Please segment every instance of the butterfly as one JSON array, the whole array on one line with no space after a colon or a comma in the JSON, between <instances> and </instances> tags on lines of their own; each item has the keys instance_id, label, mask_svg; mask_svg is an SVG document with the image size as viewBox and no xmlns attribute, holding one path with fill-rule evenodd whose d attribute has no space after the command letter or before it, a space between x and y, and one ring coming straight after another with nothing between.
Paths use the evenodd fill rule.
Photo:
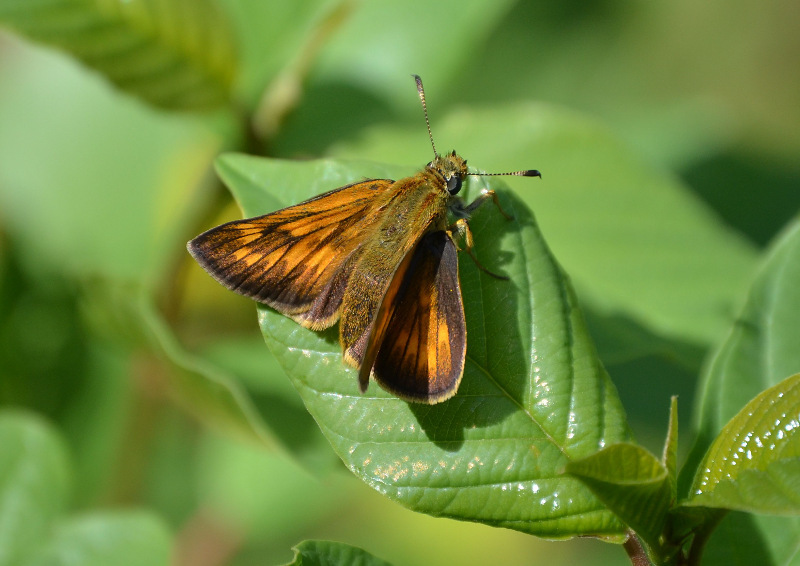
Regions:
<instances>
[{"instance_id":1,"label":"butterfly","mask_svg":"<svg viewBox=\"0 0 800 566\"><path fill-rule=\"evenodd\" d=\"M467 175L507 175L542 177L536 169L499 174L469 173L466 160L454 152L439 155L433 141L421 77L414 75L435 159L413 176L397 180L381 179L363 180L320 195L299 204L257 217L230 222L206 231L186 244L189 252L208 273L231 290L269 306L309 329L322 330L338 323L344 362L358 368L359 391L365 393L371 377L384 389L406 401L433 405L455 396L463 375L466 352L466 327L458 273L457 240L464 238L466 251L483 271L500 278L482 267L472 252L473 240L467 218L489 198L506 217L493 191L486 190L469 205L457 196Z\"/></svg>"}]
</instances>

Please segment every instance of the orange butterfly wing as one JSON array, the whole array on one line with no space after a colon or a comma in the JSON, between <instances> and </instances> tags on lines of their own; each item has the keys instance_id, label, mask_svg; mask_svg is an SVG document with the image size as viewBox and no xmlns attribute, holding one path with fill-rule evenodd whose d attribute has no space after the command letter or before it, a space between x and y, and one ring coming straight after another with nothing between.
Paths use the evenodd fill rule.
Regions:
<instances>
[{"instance_id":1,"label":"orange butterfly wing","mask_svg":"<svg viewBox=\"0 0 800 566\"><path fill-rule=\"evenodd\" d=\"M383 388L405 400L432 404L446 400L454 395L462 378L466 351L466 327L458 275L457 249L448 232L439 230L427 233L407 256L398 269L384 297L363 358L359 379L362 390L366 389L370 373Z\"/></svg>"},{"instance_id":2,"label":"orange butterfly wing","mask_svg":"<svg viewBox=\"0 0 800 566\"><path fill-rule=\"evenodd\" d=\"M364 181L334 190L293 206L258 217L230 222L207 231L189 242L187 248L200 265L222 284L234 291L266 304L291 317L304 326L317 330L331 326L338 318L347 280L355 262L349 261L364 241L364 237L381 222L380 208L394 195L392 180L378 179Z\"/></svg>"},{"instance_id":3,"label":"orange butterfly wing","mask_svg":"<svg viewBox=\"0 0 800 566\"><path fill-rule=\"evenodd\" d=\"M448 193L426 176L418 175L397 181L393 187L394 194L381 209L382 220L370 238L366 239L361 248L348 259L342 270L346 278L345 289L341 303L340 338L345 362L360 368L381 307L386 300L387 292L407 258L431 227L442 228L446 223Z\"/></svg>"}]
</instances>

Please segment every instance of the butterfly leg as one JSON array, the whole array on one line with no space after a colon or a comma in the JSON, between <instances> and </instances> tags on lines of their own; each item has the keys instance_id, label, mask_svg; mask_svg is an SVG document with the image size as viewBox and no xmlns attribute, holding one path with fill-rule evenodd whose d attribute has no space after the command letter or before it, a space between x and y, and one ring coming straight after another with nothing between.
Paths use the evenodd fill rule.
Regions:
<instances>
[{"instance_id":1,"label":"butterfly leg","mask_svg":"<svg viewBox=\"0 0 800 566\"><path fill-rule=\"evenodd\" d=\"M448 228L447 233L456 245L456 248L460 250L456 243L455 238L459 238L463 237L466 245L465 250L472 259L480 270L495 278L502 280L508 280L508 277L496 274L484 267L478 260L473 251L474 242L471 230L465 218L461 218ZM476 200L468 208L475 204Z\"/></svg>"},{"instance_id":2,"label":"butterfly leg","mask_svg":"<svg viewBox=\"0 0 800 566\"><path fill-rule=\"evenodd\" d=\"M478 197L463 209L467 216L468 216L484 203L487 200L491 198L493 202L502 215L509 220L513 219L513 217L504 211L500 204L496 193L494 190L484 189L479 197Z\"/></svg>"}]
</instances>

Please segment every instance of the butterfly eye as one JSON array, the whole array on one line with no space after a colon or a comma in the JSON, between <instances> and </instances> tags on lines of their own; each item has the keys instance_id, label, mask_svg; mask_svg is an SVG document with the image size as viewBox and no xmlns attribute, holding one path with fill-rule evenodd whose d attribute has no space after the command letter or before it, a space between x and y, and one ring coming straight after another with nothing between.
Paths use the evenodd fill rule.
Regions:
<instances>
[{"instance_id":1,"label":"butterfly eye","mask_svg":"<svg viewBox=\"0 0 800 566\"><path fill-rule=\"evenodd\" d=\"M447 189L450 194L453 195L457 194L461 189L462 185L462 178L457 174L447 179Z\"/></svg>"}]
</instances>

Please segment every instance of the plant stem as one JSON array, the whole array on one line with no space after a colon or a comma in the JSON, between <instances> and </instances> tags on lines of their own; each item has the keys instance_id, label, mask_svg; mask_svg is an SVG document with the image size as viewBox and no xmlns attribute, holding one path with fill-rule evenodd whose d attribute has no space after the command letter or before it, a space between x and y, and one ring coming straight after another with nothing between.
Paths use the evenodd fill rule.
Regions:
<instances>
[{"instance_id":1,"label":"plant stem","mask_svg":"<svg viewBox=\"0 0 800 566\"><path fill-rule=\"evenodd\" d=\"M631 561L632 566L653 566L644 547L639 539L633 531L629 531L628 534L629 535L623 546Z\"/></svg>"},{"instance_id":2,"label":"plant stem","mask_svg":"<svg viewBox=\"0 0 800 566\"><path fill-rule=\"evenodd\" d=\"M696 533L691 543L688 556L686 562L687 566L699 566L705 546L713 532L727 513L723 512L717 514L712 520L704 524Z\"/></svg>"}]
</instances>

